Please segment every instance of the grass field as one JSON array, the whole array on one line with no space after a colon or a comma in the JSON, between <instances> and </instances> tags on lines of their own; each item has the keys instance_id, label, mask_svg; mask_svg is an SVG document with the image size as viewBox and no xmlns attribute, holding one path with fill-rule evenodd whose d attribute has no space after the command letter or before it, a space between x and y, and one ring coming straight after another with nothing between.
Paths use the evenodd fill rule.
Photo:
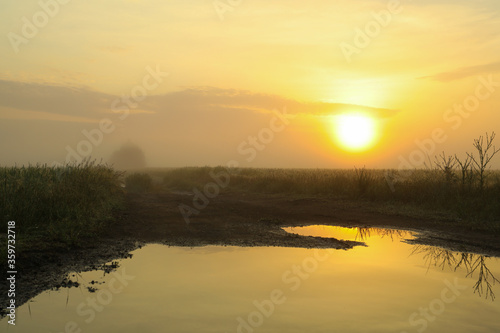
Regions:
<instances>
[{"instance_id":1,"label":"grass field","mask_svg":"<svg viewBox=\"0 0 500 333\"><path fill-rule=\"evenodd\" d=\"M109 167L91 162L87 162L79 165L60 167L37 166L17 167L0 167L0 215L4 225L2 232L6 231L8 221L16 221L16 249L18 254L28 248L69 247L78 245L87 238L97 234L107 223L113 219L113 212L123 205L123 190L120 185L121 174ZM6 245L2 244L1 251L5 251Z\"/></svg>"},{"instance_id":2,"label":"grass field","mask_svg":"<svg viewBox=\"0 0 500 333\"><path fill-rule=\"evenodd\" d=\"M443 152L432 161L429 158L426 169L402 170L375 170L359 169L349 170L257 169L191 168L168 170L155 170L155 176L163 179L163 186L187 190L193 187L202 187L214 181L214 175L225 175L226 180L220 190L233 189L264 193L270 193L290 195L324 196L352 200L361 200L377 204L380 209L393 208L397 213L409 215L415 211L436 214L467 223L481 229L498 231L500 227L500 171L490 171L490 163L499 150L493 144L495 137L495 132L480 137L473 141L474 153L466 152L466 157L448 156Z\"/></svg>"},{"instance_id":3,"label":"grass field","mask_svg":"<svg viewBox=\"0 0 500 333\"><path fill-rule=\"evenodd\" d=\"M162 180L165 187L178 190L191 190L195 188L202 190L205 185L214 181L213 174L229 174L228 186L221 187L221 191L228 190L239 190L260 193L305 196L315 196L368 202L378 206L382 209L392 209L398 213L411 215L415 211L436 213L443 216L488 228L500 229L500 171L488 171L483 174L482 183L475 173L463 179L460 170L439 169L425 170L376 170L360 169L344 170L322 169L232 169L201 167L197 168L164 169L148 170L151 175Z\"/></svg>"}]
</instances>

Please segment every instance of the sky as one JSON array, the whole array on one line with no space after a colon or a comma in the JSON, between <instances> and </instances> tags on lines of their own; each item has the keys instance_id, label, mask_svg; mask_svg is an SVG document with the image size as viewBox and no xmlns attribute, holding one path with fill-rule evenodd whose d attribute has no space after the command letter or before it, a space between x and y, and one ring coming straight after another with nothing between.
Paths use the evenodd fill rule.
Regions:
<instances>
[{"instance_id":1,"label":"sky","mask_svg":"<svg viewBox=\"0 0 500 333\"><path fill-rule=\"evenodd\" d=\"M497 0L340 0L336 1L254 0L4 0L0 5L0 100L0 165L71 162L87 157L106 160L124 144L135 144L144 150L149 167L224 165L237 161L240 166L302 168L406 168L421 167L443 152L461 157L473 150L473 140L487 133L500 133L500 4ZM340 122L341 115L360 114L371 119L373 134L363 148L352 150L338 135L343 129L359 137L367 130L355 125L352 129ZM500 168L500 154L494 161L493 167ZM500 136L495 141L500 148Z\"/></svg>"}]
</instances>

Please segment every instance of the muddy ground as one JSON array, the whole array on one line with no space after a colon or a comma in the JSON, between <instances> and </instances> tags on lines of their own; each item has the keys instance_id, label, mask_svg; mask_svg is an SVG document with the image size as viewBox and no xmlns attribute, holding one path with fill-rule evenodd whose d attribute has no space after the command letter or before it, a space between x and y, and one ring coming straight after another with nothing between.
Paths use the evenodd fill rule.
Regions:
<instances>
[{"instance_id":1,"label":"muddy ground","mask_svg":"<svg viewBox=\"0 0 500 333\"><path fill-rule=\"evenodd\" d=\"M100 239L89 239L81 248L68 251L57 249L48 251L27 253L17 261L18 269L16 299L17 307L44 290L60 287L69 272L103 268L106 262L129 256L129 252L147 243L159 243L176 246L230 245L235 246L270 246L334 248L346 251L355 246L365 246L362 242L300 236L286 233L280 228L286 226L301 226L317 224L356 227L379 227L418 231L418 237L411 242L444 247L458 251L500 256L500 247L498 236L476 231L466 227L459 227L453 221L434 219L420 219L381 213L362 203L320 198L297 198L286 196L255 194L237 192L223 193L210 200L206 207L191 215L188 224L179 211L179 205L196 209L193 202L193 193L162 192L160 193L128 194L126 198L126 209L117 216L115 221ZM0 299L2 305L6 304L6 293L2 292ZM0 284L1 290L6 290L5 278Z\"/></svg>"}]
</instances>

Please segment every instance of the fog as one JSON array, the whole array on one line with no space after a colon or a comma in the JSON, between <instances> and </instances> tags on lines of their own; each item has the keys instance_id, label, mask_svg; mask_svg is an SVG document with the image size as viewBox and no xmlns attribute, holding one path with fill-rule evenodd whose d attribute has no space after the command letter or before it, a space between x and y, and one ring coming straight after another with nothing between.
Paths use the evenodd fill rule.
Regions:
<instances>
[{"instance_id":1,"label":"fog","mask_svg":"<svg viewBox=\"0 0 500 333\"><path fill-rule=\"evenodd\" d=\"M0 81L1 124L2 142L2 161L4 165L21 164L78 162L84 158L111 161L111 154L127 142L138 146L144 151L148 166L224 165L231 160L241 160L242 165L278 167L342 167L345 163L317 155L313 140L322 135L319 125L324 117L352 109L361 110L381 119L397 114L395 110L329 103L306 103L288 99L279 96L208 87L194 87L162 95L140 96L141 101L97 92L82 88Z\"/></svg>"},{"instance_id":2,"label":"fog","mask_svg":"<svg viewBox=\"0 0 500 333\"><path fill-rule=\"evenodd\" d=\"M171 166L223 165L236 160L241 166L303 168L397 168L401 166L421 167L443 152L462 156L473 151L472 141L485 133L500 132L499 51L497 28L500 22L498 1L440 1L398 2L393 9L387 1L267 1L237 2L217 8L212 1L100 1L70 2L48 1L50 9L36 0L6 3L0 14L0 30L5 38L0 39L0 165L15 165L46 163L56 165L88 158L110 162L112 154L128 143L143 150L145 165L153 167ZM344 113L364 113L376 122L376 134L366 149L354 152L347 150L335 136L334 116ZM495 158L492 166L500 169L500 158Z\"/></svg>"}]
</instances>

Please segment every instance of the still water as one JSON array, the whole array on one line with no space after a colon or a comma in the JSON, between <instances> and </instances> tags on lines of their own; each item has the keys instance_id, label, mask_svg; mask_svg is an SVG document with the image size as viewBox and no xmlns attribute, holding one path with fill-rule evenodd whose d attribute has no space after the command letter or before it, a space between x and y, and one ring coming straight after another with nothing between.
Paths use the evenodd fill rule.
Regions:
<instances>
[{"instance_id":1,"label":"still water","mask_svg":"<svg viewBox=\"0 0 500 333\"><path fill-rule=\"evenodd\" d=\"M214 246L195 248L168 247L163 245L151 244L133 252L133 258L120 260L117 270L106 275L101 271L85 272L69 276L80 286L44 292L18 309L16 326L7 325L7 317L0 322L0 332L107 332L245 332L408 332L500 332L500 301L494 301L495 294L500 294L499 282L494 279L500 276L500 261L496 258L449 251L434 247L410 245L402 241L413 237L410 232L379 229L344 228L325 226L311 226L302 228L285 228L290 233L366 241L367 247L359 246L349 250L301 249L295 248L249 248Z\"/></svg>"}]
</instances>

